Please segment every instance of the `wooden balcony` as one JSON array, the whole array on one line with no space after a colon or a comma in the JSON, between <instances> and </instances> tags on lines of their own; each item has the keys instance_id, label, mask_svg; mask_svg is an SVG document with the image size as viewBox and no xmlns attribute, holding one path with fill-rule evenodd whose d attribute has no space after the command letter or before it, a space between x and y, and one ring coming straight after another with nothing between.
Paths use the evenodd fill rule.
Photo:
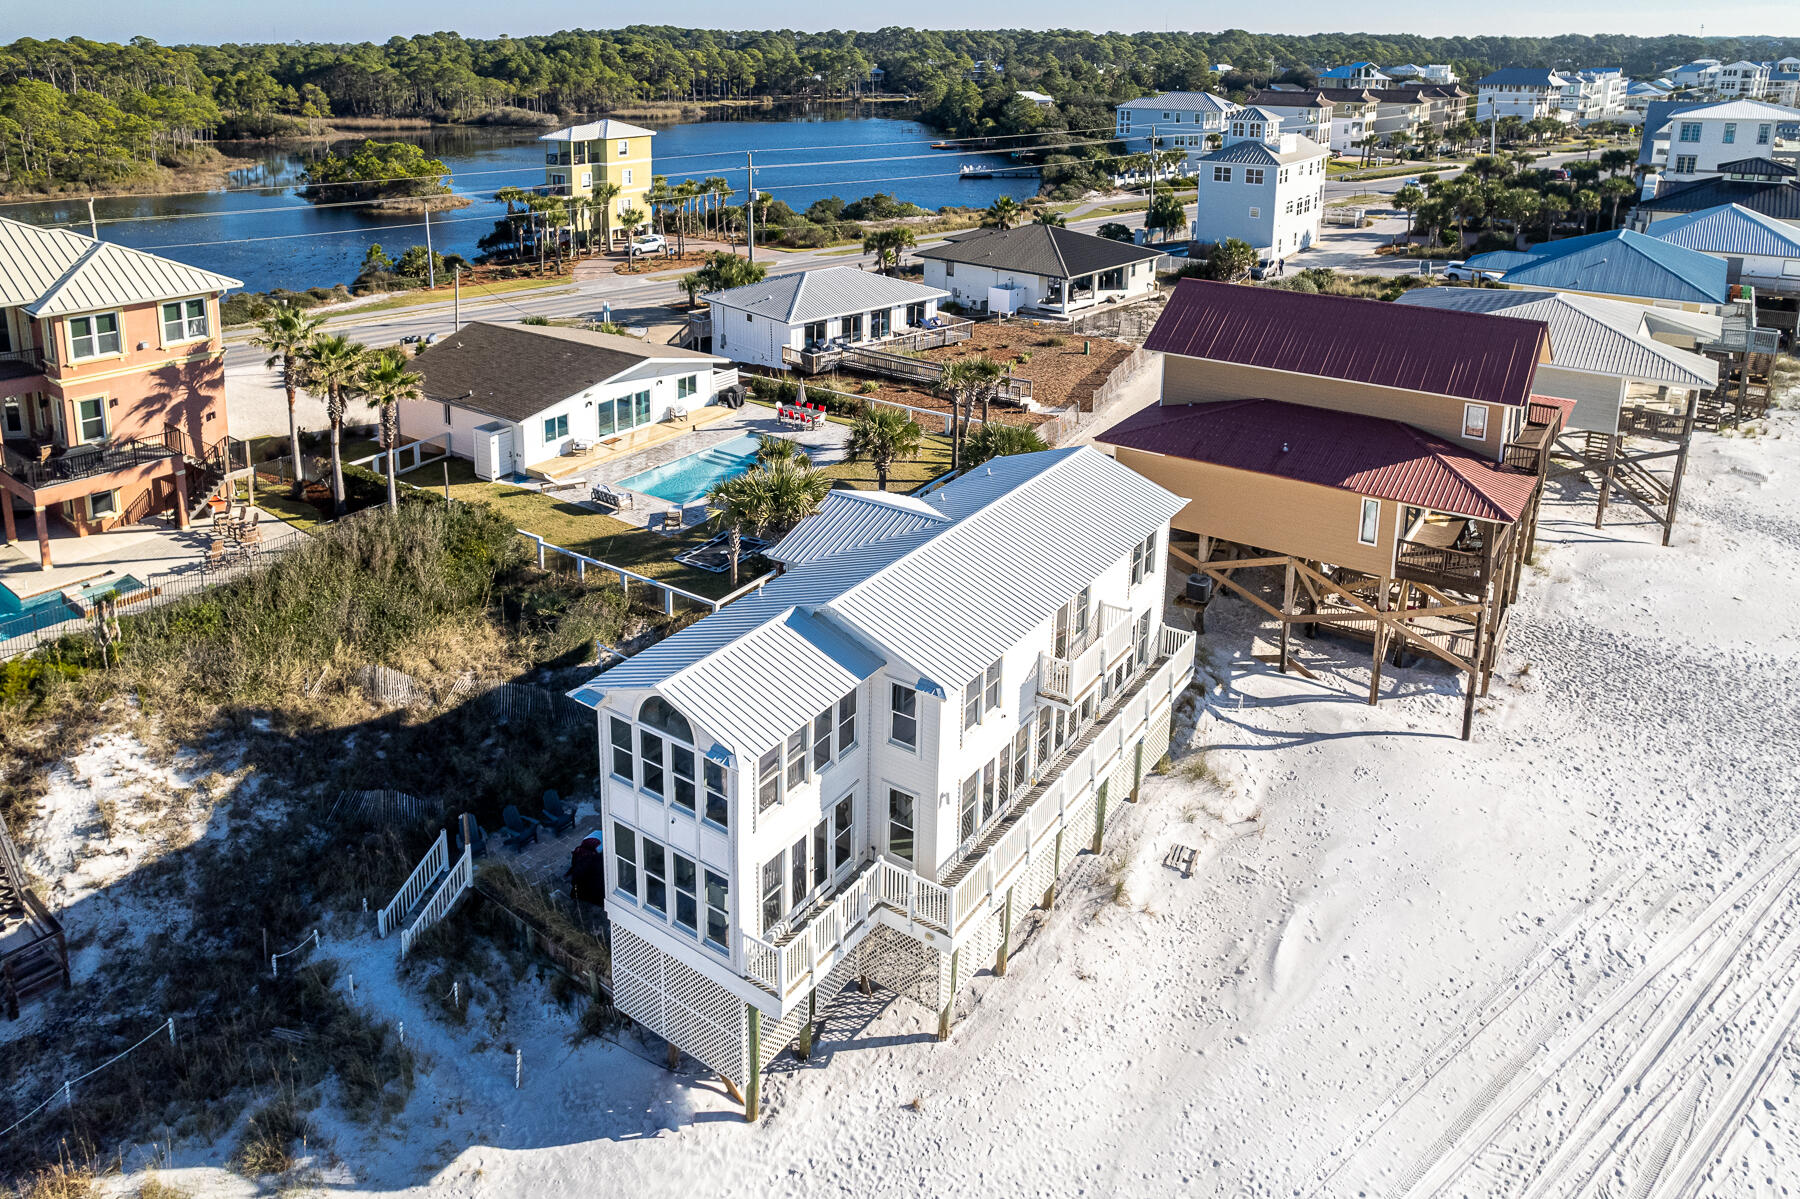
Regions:
<instances>
[{"instance_id":1,"label":"wooden balcony","mask_svg":"<svg viewBox=\"0 0 1800 1199\"><path fill-rule=\"evenodd\" d=\"M1685 413L1661 411L1634 405L1621 411L1618 428L1620 434L1670 441L1679 441L1689 433Z\"/></svg>"},{"instance_id":2,"label":"wooden balcony","mask_svg":"<svg viewBox=\"0 0 1800 1199\"><path fill-rule=\"evenodd\" d=\"M1401 540L1397 546L1395 575L1445 590L1470 591L1482 589L1488 579L1484 555L1479 551L1460 550L1449 546L1434 545L1427 541Z\"/></svg>"}]
</instances>

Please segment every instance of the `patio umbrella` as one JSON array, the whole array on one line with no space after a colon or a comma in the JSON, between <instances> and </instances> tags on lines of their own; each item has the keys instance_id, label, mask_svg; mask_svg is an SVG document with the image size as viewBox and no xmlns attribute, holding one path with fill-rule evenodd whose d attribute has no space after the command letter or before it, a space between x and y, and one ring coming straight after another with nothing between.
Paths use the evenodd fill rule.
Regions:
<instances>
[{"instance_id":1,"label":"patio umbrella","mask_svg":"<svg viewBox=\"0 0 1800 1199\"><path fill-rule=\"evenodd\" d=\"M806 407L807 403L807 398L804 380L802 378L798 383L794 404L797 407Z\"/></svg>"}]
</instances>

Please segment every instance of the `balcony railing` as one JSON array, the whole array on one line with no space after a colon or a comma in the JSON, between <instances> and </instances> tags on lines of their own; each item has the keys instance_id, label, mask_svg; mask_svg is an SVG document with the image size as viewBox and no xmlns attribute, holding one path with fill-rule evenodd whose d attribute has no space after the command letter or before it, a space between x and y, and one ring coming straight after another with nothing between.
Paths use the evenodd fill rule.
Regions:
<instances>
[{"instance_id":1,"label":"balcony railing","mask_svg":"<svg viewBox=\"0 0 1800 1199\"><path fill-rule=\"evenodd\" d=\"M1094 623L1086 637L1068 648L1066 657L1059 657L1051 653L1040 653L1038 694L1065 705L1071 704L1088 691L1131 643L1130 609L1102 602Z\"/></svg>"},{"instance_id":2,"label":"balcony railing","mask_svg":"<svg viewBox=\"0 0 1800 1199\"><path fill-rule=\"evenodd\" d=\"M1685 413L1661 411L1635 406L1621 410L1618 428L1619 434L1634 435L1667 440L1678 440L1687 433L1687 419Z\"/></svg>"},{"instance_id":3,"label":"balcony railing","mask_svg":"<svg viewBox=\"0 0 1800 1199\"><path fill-rule=\"evenodd\" d=\"M1485 559L1482 553L1437 546L1402 539L1398 545L1396 560L1396 574L1418 581L1458 589L1477 589L1486 583Z\"/></svg>"},{"instance_id":4,"label":"balcony railing","mask_svg":"<svg viewBox=\"0 0 1800 1199\"><path fill-rule=\"evenodd\" d=\"M1194 633L1164 626L1152 644L1152 664L1083 735L1041 774L976 851L959 863L945 885L929 881L902 865L883 859L868 865L818 912L774 941L744 934L745 976L780 998L784 1012L844 959L879 922L946 937L953 948L1004 900L1007 889L1035 865L1059 853L1056 834L1067 827L1077 838L1056 866L1070 859L1094 834L1092 800L1100 781L1111 776L1128 748L1191 680L1194 660Z\"/></svg>"},{"instance_id":5,"label":"balcony railing","mask_svg":"<svg viewBox=\"0 0 1800 1199\"><path fill-rule=\"evenodd\" d=\"M52 451L48 456L39 456L22 451L15 442L4 446L4 472L28 487L40 488L99 475L147 463L180 456L179 450L159 440L126 439L102 445L75 446Z\"/></svg>"}]
</instances>

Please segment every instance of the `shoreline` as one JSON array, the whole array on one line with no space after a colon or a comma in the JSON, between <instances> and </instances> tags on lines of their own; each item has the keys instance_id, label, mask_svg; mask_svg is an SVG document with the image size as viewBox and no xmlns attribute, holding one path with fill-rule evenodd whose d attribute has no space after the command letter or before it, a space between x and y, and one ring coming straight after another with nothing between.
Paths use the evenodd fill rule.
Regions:
<instances>
[{"instance_id":1,"label":"shoreline","mask_svg":"<svg viewBox=\"0 0 1800 1199\"><path fill-rule=\"evenodd\" d=\"M255 160L230 155L213 143L210 147L216 157L207 162L173 167L158 165L150 177L126 182L111 184L103 188L89 188L73 183L48 191L0 192L0 203L37 203L80 202L92 198L150 196L188 191L217 191L226 189L232 172L251 169L259 165Z\"/></svg>"}]
</instances>

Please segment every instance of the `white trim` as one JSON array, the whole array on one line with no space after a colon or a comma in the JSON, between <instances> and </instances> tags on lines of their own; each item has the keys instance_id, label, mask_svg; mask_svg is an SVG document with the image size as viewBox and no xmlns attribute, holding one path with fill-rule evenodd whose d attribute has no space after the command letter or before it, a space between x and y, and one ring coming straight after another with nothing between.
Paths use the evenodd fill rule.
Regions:
<instances>
[{"instance_id":1,"label":"white trim","mask_svg":"<svg viewBox=\"0 0 1800 1199\"><path fill-rule=\"evenodd\" d=\"M1380 518L1382 501L1378 498L1365 496L1361 500L1361 506L1359 514L1358 543L1365 546L1378 546L1380 538ZM1374 526L1374 534L1372 538L1364 538L1364 531L1372 522ZM1370 505L1374 505L1374 520L1370 520Z\"/></svg>"}]
</instances>

